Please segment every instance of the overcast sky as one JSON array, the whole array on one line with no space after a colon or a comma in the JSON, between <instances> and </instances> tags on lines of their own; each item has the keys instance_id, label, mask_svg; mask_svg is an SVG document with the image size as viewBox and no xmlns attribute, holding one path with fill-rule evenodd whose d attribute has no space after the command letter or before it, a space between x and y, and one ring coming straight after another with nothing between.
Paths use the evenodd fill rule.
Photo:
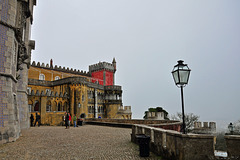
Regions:
<instances>
[{"instance_id":1,"label":"overcast sky","mask_svg":"<svg viewBox=\"0 0 240 160\"><path fill-rule=\"evenodd\" d=\"M73 0L69 1L63 0L38 0L35 8L32 32L32 39L36 41L36 49L32 53L32 61L48 63L52 57L54 65L63 66L81 70L88 71L88 66L102 61L111 62L114 56L117 62L116 84L122 86L123 92L123 104L132 106L133 118L142 118L146 110L150 107L161 106L171 114L181 111L180 89L175 86L171 73L174 66L180 58L188 64L192 71L190 77L189 83L184 89L185 112L199 115L201 121L216 121L219 127L223 127L218 124L234 122L240 119L240 6L240 0L185 0L177 1L155 0Z\"/></svg>"}]
</instances>

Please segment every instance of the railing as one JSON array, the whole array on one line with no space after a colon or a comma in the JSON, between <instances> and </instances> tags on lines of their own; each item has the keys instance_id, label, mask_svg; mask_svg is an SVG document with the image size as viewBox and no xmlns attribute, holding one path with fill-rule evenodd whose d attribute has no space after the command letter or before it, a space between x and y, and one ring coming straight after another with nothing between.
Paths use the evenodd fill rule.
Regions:
<instances>
[{"instance_id":1,"label":"railing","mask_svg":"<svg viewBox=\"0 0 240 160\"><path fill-rule=\"evenodd\" d=\"M105 90L121 90L121 86L113 85L111 86L105 86Z\"/></svg>"},{"instance_id":2,"label":"railing","mask_svg":"<svg viewBox=\"0 0 240 160\"><path fill-rule=\"evenodd\" d=\"M137 142L136 135L139 134L144 134L148 136L150 136L151 141L150 143L150 147L151 151L161 156L166 159L181 160L210 160L215 159L214 152L214 141L215 137L210 135L206 135L186 134L180 134L182 133L176 131L166 130L159 128L150 127L145 125L133 125L132 130L131 141L136 143Z\"/></svg>"}]
</instances>

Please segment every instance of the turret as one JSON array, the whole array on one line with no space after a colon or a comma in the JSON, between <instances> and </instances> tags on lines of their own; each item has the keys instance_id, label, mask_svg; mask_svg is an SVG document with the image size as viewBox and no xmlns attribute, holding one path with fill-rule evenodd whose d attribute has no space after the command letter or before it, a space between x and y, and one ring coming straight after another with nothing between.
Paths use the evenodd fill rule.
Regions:
<instances>
[{"instance_id":1,"label":"turret","mask_svg":"<svg viewBox=\"0 0 240 160\"><path fill-rule=\"evenodd\" d=\"M92 82L95 83L99 83L101 85L108 86L113 85L115 84L114 80L114 76L116 69L116 62L114 57L112 64L110 63L104 62L100 62L96 64L94 64L89 66L89 72L92 78Z\"/></svg>"},{"instance_id":2,"label":"turret","mask_svg":"<svg viewBox=\"0 0 240 160\"><path fill-rule=\"evenodd\" d=\"M112 63L112 64L114 68L114 72L116 72L116 61L114 57Z\"/></svg>"}]
</instances>

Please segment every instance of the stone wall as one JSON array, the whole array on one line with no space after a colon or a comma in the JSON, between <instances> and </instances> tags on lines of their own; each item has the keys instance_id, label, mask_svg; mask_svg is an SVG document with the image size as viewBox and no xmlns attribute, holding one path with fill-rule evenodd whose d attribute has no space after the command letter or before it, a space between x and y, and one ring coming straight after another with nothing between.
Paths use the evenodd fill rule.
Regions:
<instances>
[{"instance_id":1,"label":"stone wall","mask_svg":"<svg viewBox=\"0 0 240 160\"><path fill-rule=\"evenodd\" d=\"M29 127L29 116L27 107L27 72L29 65L31 54L31 50L34 49L34 42L29 39L30 35L30 29L33 19L33 6L36 5L36 0L26 0L22 1L18 0L1 0L0 3L0 144L3 143L14 141L20 136L21 130Z\"/></svg>"},{"instance_id":2,"label":"stone wall","mask_svg":"<svg viewBox=\"0 0 240 160\"><path fill-rule=\"evenodd\" d=\"M234 160L235 159L240 159L240 136L238 135L229 135L225 136L226 143L228 156L229 158Z\"/></svg>"},{"instance_id":3,"label":"stone wall","mask_svg":"<svg viewBox=\"0 0 240 160\"><path fill-rule=\"evenodd\" d=\"M106 118L98 119L90 118L85 120L87 122L97 122L112 123L116 123L131 124L146 124L144 125L153 124L159 124L174 123L179 121L165 120L149 120L133 119L104 119Z\"/></svg>"},{"instance_id":4,"label":"stone wall","mask_svg":"<svg viewBox=\"0 0 240 160\"><path fill-rule=\"evenodd\" d=\"M131 142L137 143L136 135L139 134L144 134L150 136L151 141L150 143L150 147L151 151L152 151L158 155L160 155L166 159L177 160L208 160L215 159L214 152L214 146L215 138L214 136L206 135L186 134L182 134L178 132L174 131L151 127L144 125L133 125L132 128Z\"/></svg>"}]
</instances>

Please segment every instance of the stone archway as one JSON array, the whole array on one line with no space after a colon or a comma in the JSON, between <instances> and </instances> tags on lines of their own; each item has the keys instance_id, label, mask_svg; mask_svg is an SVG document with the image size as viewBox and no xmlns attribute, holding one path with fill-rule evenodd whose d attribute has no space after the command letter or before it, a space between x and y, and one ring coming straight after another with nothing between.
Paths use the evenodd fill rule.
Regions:
<instances>
[{"instance_id":1,"label":"stone archway","mask_svg":"<svg viewBox=\"0 0 240 160\"><path fill-rule=\"evenodd\" d=\"M34 106L34 110L35 112L39 112L40 110L40 105L39 101L35 101Z\"/></svg>"}]
</instances>

